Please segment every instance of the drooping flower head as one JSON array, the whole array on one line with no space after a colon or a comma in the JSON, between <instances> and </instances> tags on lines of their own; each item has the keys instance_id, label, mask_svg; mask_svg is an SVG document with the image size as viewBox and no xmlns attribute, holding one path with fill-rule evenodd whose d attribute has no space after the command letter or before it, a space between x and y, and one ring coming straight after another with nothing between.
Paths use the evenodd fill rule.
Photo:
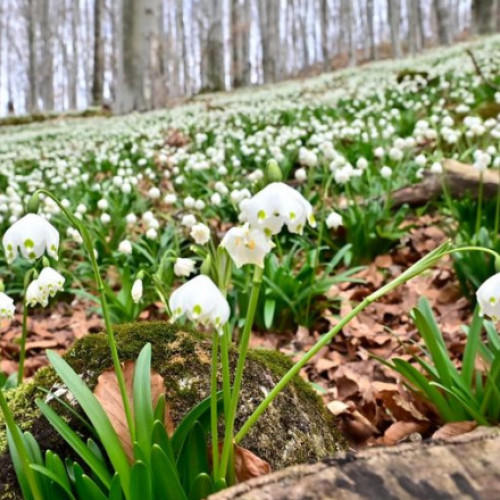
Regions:
<instances>
[{"instance_id":1,"label":"drooping flower head","mask_svg":"<svg viewBox=\"0 0 500 500\"><path fill-rule=\"evenodd\" d=\"M59 238L59 233L47 220L38 215L29 213L14 223L4 234L2 241L6 254L7 261L10 263L16 258L19 252L27 259L34 260L42 256L46 250L48 255L57 260L58 256Z\"/></svg>"},{"instance_id":2,"label":"drooping flower head","mask_svg":"<svg viewBox=\"0 0 500 500\"><path fill-rule=\"evenodd\" d=\"M14 300L6 294L4 292L0 292L0 319L12 319L15 311Z\"/></svg>"},{"instance_id":3,"label":"drooping flower head","mask_svg":"<svg viewBox=\"0 0 500 500\"><path fill-rule=\"evenodd\" d=\"M174 321L184 315L190 320L205 325L212 325L218 330L229 320L230 310L228 302L217 287L210 278L204 275L200 275L190 280L174 291L170 297L169 304L172 314L172 320Z\"/></svg>"},{"instance_id":4,"label":"drooping flower head","mask_svg":"<svg viewBox=\"0 0 500 500\"><path fill-rule=\"evenodd\" d=\"M253 264L262 268L264 267L264 258L275 245L260 229L251 229L248 223L240 227L233 227L226 233L220 245L225 248L238 268L246 264Z\"/></svg>"},{"instance_id":5,"label":"drooping flower head","mask_svg":"<svg viewBox=\"0 0 500 500\"><path fill-rule=\"evenodd\" d=\"M41 272L38 278L32 281L28 286L26 292L26 297L25 299L27 304L32 307L39 303L42 307L46 307L48 304L49 297L53 297L57 292L62 291L65 279L63 276L54 269L50 267L45 267Z\"/></svg>"},{"instance_id":6,"label":"drooping flower head","mask_svg":"<svg viewBox=\"0 0 500 500\"><path fill-rule=\"evenodd\" d=\"M494 321L498 321L500 318L500 272L487 279L478 289L476 293L476 297L479 305L481 314L486 315Z\"/></svg>"},{"instance_id":7,"label":"drooping flower head","mask_svg":"<svg viewBox=\"0 0 500 500\"><path fill-rule=\"evenodd\" d=\"M250 199L242 201L240 205L241 212L240 217L241 220L248 223L252 229L259 229L265 232L267 236L279 233L285 224L289 231L293 233L301 234L307 221L314 228L316 225L311 204L297 191L283 183L277 182L268 185Z\"/></svg>"}]
</instances>

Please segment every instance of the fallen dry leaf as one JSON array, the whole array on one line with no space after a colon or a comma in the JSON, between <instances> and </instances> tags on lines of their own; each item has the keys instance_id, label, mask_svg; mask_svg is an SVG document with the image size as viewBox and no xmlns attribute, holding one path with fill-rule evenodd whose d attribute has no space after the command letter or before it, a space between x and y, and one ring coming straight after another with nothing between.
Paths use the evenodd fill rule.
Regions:
<instances>
[{"instance_id":1,"label":"fallen dry leaf","mask_svg":"<svg viewBox=\"0 0 500 500\"><path fill-rule=\"evenodd\" d=\"M99 376L97 384L94 390L94 394L99 401L111 422L113 427L117 433L129 460L133 461L133 449L117 378L114 369L108 369ZM156 372L152 372L151 377L151 390L153 406L157 404L159 397L166 392L166 390L163 377ZM132 403L134 363L131 361L126 361L122 366L124 374L127 394L133 412L133 407ZM170 415L168 403L167 402L165 418L165 424L168 434L172 436L174 429L174 425Z\"/></svg>"},{"instance_id":2,"label":"fallen dry leaf","mask_svg":"<svg viewBox=\"0 0 500 500\"><path fill-rule=\"evenodd\" d=\"M463 421L459 422L450 422L445 424L432 435L432 439L437 439L446 441L463 434L473 431L477 427L477 423L470 421Z\"/></svg>"},{"instance_id":3,"label":"fallen dry leaf","mask_svg":"<svg viewBox=\"0 0 500 500\"><path fill-rule=\"evenodd\" d=\"M235 471L237 482L243 482L253 478L268 474L272 471L271 467L269 463L261 459L249 450L235 445Z\"/></svg>"},{"instance_id":4,"label":"fallen dry leaf","mask_svg":"<svg viewBox=\"0 0 500 500\"><path fill-rule=\"evenodd\" d=\"M428 424L423 422L411 421L408 422L404 421L397 421L390 426L385 432L383 438L383 444L391 446L399 443L403 441L411 435L416 433L421 434L425 432L428 428Z\"/></svg>"}]
</instances>

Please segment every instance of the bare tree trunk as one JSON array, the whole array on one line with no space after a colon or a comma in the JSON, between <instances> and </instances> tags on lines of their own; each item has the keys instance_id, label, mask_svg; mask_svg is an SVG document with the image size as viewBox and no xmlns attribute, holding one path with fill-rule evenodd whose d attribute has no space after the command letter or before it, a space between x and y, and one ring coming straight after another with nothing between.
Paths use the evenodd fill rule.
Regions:
<instances>
[{"instance_id":1,"label":"bare tree trunk","mask_svg":"<svg viewBox=\"0 0 500 500\"><path fill-rule=\"evenodd\" d=\"M419 43L418 28L418 3L414 0L407 0L408 23L409 27L409 50L411 55L415 55L420 49Z\"/></svg>"},{"instance_id":2,"label":"bare tree trunk","mask_svg":"<svg viewBox=\"0 0 500 500\"><path fill-rule=\"evenodd\" d=\"M370 60L375 60L377 56L376 51L375 35L374 24L374 0L367 0L366 3L367 25L368 36L369 44L369 56Z\"/></svg>"},{"instance_id":3,"label":"bare tree trunk","mask_svg":"<svg viewBox=\"0 0 500 500\"><path fill-rule=\"evenodd\" d=\"M425 48L426 44L426 40L424 24L424 14L423 7L421 1L422 0L415 0L417 4L418 27L419 36L420 40L421 48Z\"/></svg>"},{"instance_id":4,"label":"bare tree trunk","mask_svg":"<svg viewBox=\"0 0 500 500\"><path fill-rule=\"evenodd\" d=\"M102 4L103 0L94 0L94 27L93 50L93 68L91 93L93 106L101 106L103 99L103 88L104 66L103 56L104 58L101 29L102 27Z\"/></svg>"},{"instance_id":5,"label":"bare tree trunk","mask_svg":"<svg viewBox=\"0 0 500 500\"><path fill-rule=\"evenodd\" d=\"M231 50L231 73L232 87L235 88L243 86L243 52L242 13L242 7L239 0L231 0L231 42L230 46Z\"/></svg>"},{"instance_id":6,"label":"bare tree trunk","mask_svg":"<svg viewBox=\"0 0 500 500\"><path fill-rule=\"evenodd\" d=\"M209 8L210 12L209 19L209 24L207 38L207 89L214 91L224 90L225 86L224 55L223 26L222 28L223 16L223 3L219 0L209 0Z\"/></svg>"},{"instance_id":7,"label":"bare tree trunk","mask_svg":"<svg viewBox=\"0 0 500 500\"><path fill-rule=\"evenodd\" d=\"M262 45L262 60L264 83L276 82L278 78L279 20L280 8L279 2L270 2L266 0L259 0L258 4L259 8L259 16L260 30Z\"/></svg>"},{"instance_id":8,"label":"bare tree trunk","mask_svg":"<svg viewBox=\"0 0 500 500\"><path fill-rule=\"evenodd\" d=\"M41 52L41 71L42 75L41 96L42 97L44 110L54 110L54 83L53 79L54 73L53 50L53 40L51 27L50 12L51 7L50 0L42 0L41 7L41 18L40 27L42 47Z\"/></svg>"},{"instance_id":9,"label":"bare tree trunk","mask_svg":"<svg viewBox=\"0 0 500 500\"><path fill-rule=\"evenodd\" d=\"M388 16L390 27L391 37L391 41L393 49L393 58L399 58L402 56L402 52L400 36L399 30L400 26L400 0L387 0L388 10Z\"/></svg>"},{"instance_id":10,"label":"bare tree trunk","mask_svg":"<svg viewBox=\"0 0 500 500\"><path fill-rule=\"evenodd\" d=\"M242 84L248 87L251 83L251 70L250 47L251 23L252 16L251 9L251 0L243 0L242 10L243 14L242 19L244 19L246 23L242 27L242 41L241 45L242 49Z\"/></svg>"},{"instance_id":11,"label":"bare tree trunk","mask_svg":"<svg viewBox=\"0 0 500 500\"><path fill-rule=\"evenodd\" d=\"M321 43L323 63L323 68L328 71L330 64L330 54L328 40L329 18L328 0L320 0L320 15L321 37Z\"/></svg>"},{"instance_id":12,"label":"bare tree trunk","mask_svg":"<svg viewBox=\"0 0 500 500\"><path fill-rule=\"evenodd\" d=\"M136 110L143 110L147 109L146 88L147 69L150 55L151 28L154 12L152 0L121 0L120 19L120 30L119 34L120 44L119 54L117 92L115 107L117 113L124 113Z\"/></svg>"},{"instance_id":13,"label":"bare tree trunk","mask_svg":"<svg viewBox=\"0 0 500 500\"><path fill-rule=\"evenodd\" d=\"M438 31L438 37L440 44L444 45L448 45L451 43L450 26L450 14L448 6L448 2L444 0L434 0L433 4L436 15Z\"/></svg>"},{"instance_id":14,"label":"bare tree trunk","mask_svg":"<svg viewBox=\"0 0 500 500\"><path fill-rule=\"evenodd\" d=\"M343 21L342 23L346 28L347 42L349 54L349 66L354 67L356 64L356 48L353 31L354 26L353 11L352 4L350 0L341 0L341 17Z\"/></svg>"},{"instance_id":15,"label":"bare tree trunk","mask_svg":"<svg viewBox=\"0 0 500 500\"><path fill-rule=\"evenodd\" d=\"M29 86L27 103L28 111L32 113L38 111L38 90L36 74L37 62L36 40L34 4L34 0L27 0L26 7L26 21L28 44L28 82Z\"/></svg>"},{"instance_id":16,"label":"bare tree trunk","mask_svg":"<svg viewBox=\"0 0 500 500\"><path fill-rule=\"evenodd\" d=\"M475 27L477 33L482 34L488 34L494 32L494 19L493 12L494 0L472 0L472 13L473 23Z\"/></svg>"},{"instance_id":17,"label":"bare tree trunk","mask_svg":"<svg viewBox=\"0 0 500 500\"><path fill-rule=\"evenodd\" d=\"M191 94L190 86L189 63L187 51L186 40L184 17L184 2L181 0L177 2L176 17L176 26L180 56L182 59L182 74L183 84L182 86L184 94Z\"/></svg>"},{"instance_id":18,"label":"bare tree trunk","mask_svg":"<svg viewBox=\"0 0 500 500\"><path fill-rule=\"evenodd\" d=\"M71 18L71 44L72 50L71 61L68 71L68 103L70 109L77 109L78 78L78 65L79 57L78 37L79 15L79 0L69 0L70 7L69 7Z\"/></svg>"}]
</instances>

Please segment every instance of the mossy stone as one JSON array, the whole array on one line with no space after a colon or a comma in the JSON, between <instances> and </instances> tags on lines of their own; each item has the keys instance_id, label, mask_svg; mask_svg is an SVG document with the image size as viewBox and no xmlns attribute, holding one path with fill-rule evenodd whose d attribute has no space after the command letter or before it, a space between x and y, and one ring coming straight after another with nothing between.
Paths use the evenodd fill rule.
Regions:
<instances>
[{"instance_id":1,"label":"mossy stone","mask_svg":"<svg viewBox=\"0 0 500 500\"><path fill-rule=\"evenodd\" d=\"M335 422L311 387L299 377L296 378L268 409L241 444L269 462L274 470L327 457L346 446L336 427ZM211 345L209 337L192 330L163 322L155 322L119 326L114 329L121 360L134 360L146 342L151 342L153 348L152 367L164 377L172 416L176 423L194 405L209 394L210 354ZM48 367L40 370L33 381L7 393L9 403L17 422L22 429L31 431L44 449L52 449L63 457L74 455L40 413L34 402L36 397L45 397L40 388L50 389L60 383L53 369ZM249 350L241 393L236 429L240 426L266 394L291 366L290 360L279 353L265 350ZM79 339L64 357L78 374L82 374L85 381L93 388L100 373L112 365L105 334L94 334ZM6 447L5 431L0 429L0 499L20 498L14 474ZM84 434L84 430L69 413L65 416L76 430ZM234 350L231 355L231 362L234 367L236 356Z\"/></svg>"}]
</instances>

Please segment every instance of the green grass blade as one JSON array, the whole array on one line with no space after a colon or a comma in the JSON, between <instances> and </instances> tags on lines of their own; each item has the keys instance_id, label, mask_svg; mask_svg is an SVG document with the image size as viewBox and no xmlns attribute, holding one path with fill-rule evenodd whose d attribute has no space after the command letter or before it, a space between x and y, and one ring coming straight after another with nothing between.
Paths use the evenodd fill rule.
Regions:
<instances>
[{"instance_id":1,"label":"green grass blade","mask_svg":"<svg viewBox=\"0 0 500 500\"><path fill-rule=\"evenodd\" d=\"M76 500L71 490L67 485L65 481L60 478L56 473L46 467L36 464L31 464L31 468L35 471L41 474L49 479L61 487L71 500Z\"/></svg>"},{"instance_id":2,"label":"green grass blade","mask_svg":"<svg viewBox=\"0 0 500 500\"><path fill-rule=\"evenodd\" d=\"M147 466L141 461L136 461L132 467L131 472L131 479L130 500L152 500L152 491L151 476Z\"/></svg>"}]
</instances>

